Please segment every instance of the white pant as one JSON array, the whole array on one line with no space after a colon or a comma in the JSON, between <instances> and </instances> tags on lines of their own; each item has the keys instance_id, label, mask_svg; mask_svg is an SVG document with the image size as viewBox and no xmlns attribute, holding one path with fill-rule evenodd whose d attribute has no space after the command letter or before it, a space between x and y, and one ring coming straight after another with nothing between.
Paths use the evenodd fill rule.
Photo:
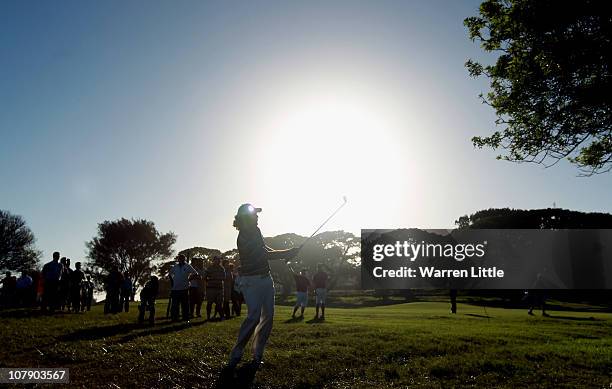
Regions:
<instances>
[{"instance_id":1,"label":"white pant","mask_svg":"<svg viewBox=\"0 0 612 389\"><path fill-rule=\"evenodd\" d=\"M243 294L247 307L248 313L240 328L237 341L230 355L230 360L241 360L246 344L254 333L253 346L253 357L257 360L262 360L264 349L272 329L274 310L274 295L275 293L273 281L271 276L244 276L240 278L240 285L238 286Z\"/></svg>"}]
</instances>

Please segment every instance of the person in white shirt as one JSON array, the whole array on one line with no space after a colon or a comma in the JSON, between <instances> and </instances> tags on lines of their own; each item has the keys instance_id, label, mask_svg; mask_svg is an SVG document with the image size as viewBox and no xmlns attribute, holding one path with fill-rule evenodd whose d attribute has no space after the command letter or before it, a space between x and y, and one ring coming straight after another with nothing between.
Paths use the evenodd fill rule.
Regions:
<instances>
[{"instance_id":1,"label":"person in white shirt","mask_svg":"<svg viewBox=\"0 0 612 389\"><path fill-rule=\"evenodd\" d=\"M171 292L172 306L171 313L172 321L177 321L179 318L179 304L182 314L182 319L185 321L189 321L189 299L188 295L189 287L189 278L191 274L199 274L190 264L186 263L186 259L185 255L181 254L178 257L178 263L172 266L169 273L169 276L171 280L172 288Z\"/></svg>"}]
</instances>

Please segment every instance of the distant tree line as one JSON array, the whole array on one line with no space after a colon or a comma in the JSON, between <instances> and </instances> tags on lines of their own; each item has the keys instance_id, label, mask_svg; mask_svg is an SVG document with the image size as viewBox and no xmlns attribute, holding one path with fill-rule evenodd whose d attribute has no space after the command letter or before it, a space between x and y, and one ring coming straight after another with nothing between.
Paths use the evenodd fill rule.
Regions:
<instances>
[{"instance_id":1,"label":"distant tree line","mask_svg":"<svg viewBox=\"0 0 612 389\"><path fill-rule=\"evenodd\" d=\"M504 208L482 210L470 215L464 215L458 218L455 222L458 228L493 228L501 229L505 228L518 229L574 229L597 228L612 228L612 215L607 213L588 213L557 208L553 208L529 210L525 210Z\"/></svg>"},{"instance_id":2,"label":"distant tree line","mask_svg":"<svg viewBox=\"0 0 612 389\"><path fill-rule=\"evenodd\" d=\"M463 215L454 222L458 228L491 229L607 229L612 228L612 214L604 213L588 213L555 208L528 210L502 208L500 209L490 209L482 210L470 215ZM551 297L566 301L575 301L594 302L611 304L612 290L575 289L573 290L556 290L549 293ZM500 297L517 304L523 296L523 291L507 290L473 290L468 293L474 295L485 295L491 297ZM590 276L594 281L596 277L602 277L604 273L590 271ZM583 261L576 266L588 266L594 259L590 257L588 261ZM570 249L578 250L581 248L570 245ZM603 265L604 258L600 258L600 265Z\"/></svg>"},{"instance_id":3,"label":"distant tree line","mask_svg":"<svg viewBox=\"0 0 612 389\"><path fill-rule=\"evenodd\" d=\"M333 289L338 288L345 289L359 289L360 277L359 269L360 261L359 252L360 242L358 237L351 233L343 231L328 231L317 235L306 243L298 258L292 261L291 265L295 270L306 269L310 274L314 274L317 264L321 263L325 265L330 275L329 288ZM238 264L239 258L238 251L234 249L224 252L214 248L198 247L193 247L179 252L189 259L194 259L196 269L206 267L214 256L220 256ZM290 296L295 286L295 282L291 271L283 261L271 261L270 264L277 289L283 297ZM300 245L306 241L306 237L291 233L287 233L276 236L263 238L267 245L275 249L284 249ZM168 271L174 262L174 259L159 265L159 275L163 278L167 277ZM168 287L162 283L161 290Z\"/></svg>"},{"instance_id":4,"label":"distant tree line","mask_svg":"<svg viewBox=\"0 0 612 389\"><path fill-rule=\"evenodd\" d=\"M165 279L169 268L174 262L174 247L177 236L172 232L160 233L152 221L140 219L132 220L123 218L113 221L105 221L99 224L97 235L86 243L89 261L86 270L101 288L105 275L115 267L133 280L135 285L142 286L150 274L156 274ZM459 217L455 222L458 228L571 229L594 228L612 228L612 215L605 213L588 213L554 208L531 210L502 208L483 210ZM346 231L327 231L317 235L306 243L300 254L291 264L294 270L304 269L313 274L318 263L324 263L330 276L329 289L360 290L360 238ZM0 211L0 268L7 270L27 270L39 267L40 252L34 246L34 236L22 217L13 215L6 211ZM198 261L198 268L204 268L212 257L221 256L236 262L240 259L236 248L224 252L218 249L196 246L178 252ZM290 296L294 287L294 280L290 270L283 261L271 261L271 268L281 296ZM291 233L265 238L266 244L275 249L283 249L300 245L306 241L306 237ZM378 294L383 297L393 294L409 298L415 291L385 291ZM591 292L579 292L583 297ZM492 291L495 296L505 293ZM511 292L512 296L517 296L517 292ZM474 294L487 292L479 291Z\"/></svg>"}]
</instances>

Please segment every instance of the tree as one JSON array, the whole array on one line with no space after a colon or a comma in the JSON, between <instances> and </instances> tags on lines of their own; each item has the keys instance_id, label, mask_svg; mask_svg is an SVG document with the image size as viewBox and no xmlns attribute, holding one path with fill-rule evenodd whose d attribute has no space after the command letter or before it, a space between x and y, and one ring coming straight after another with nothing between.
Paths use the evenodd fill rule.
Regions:
<instances>
[{"instance_id":1,"label":"tree","mask_svg":"<svg viewBox=\"0 0 612 389\"><path fill-rule=\"evenodd\" d=\"M221 256L222 254L221 250L211 248L201 247L195 247L185 249L180 251L178 255L182 254L186 256L188 260L194 258L198 258L204 260L212 259L215 256Z\"/></svg>"},{"instance_id":2,"label":"tree","mask_svg":"<svg viewBox=\"0 0 612 389\"><path fill-rule=\"evenodd\" d=\"M239 253L237 248L233 249L231 249L222 253L222 257L227 259L233 262L235 262L239 260Z\"/></svg>"},{"instance_id":3,"label":"tree","mask_svg":"<svg viewBox=\"0 0 612 389\"><path fill-rule=\"evenodd\" d=\"M176 241L176 235L171 232L163 234L158 232L153 222L146 220L130 220L123 218L115 221L104 221L98 225L98 235L86 244L89 252L87 257L91 259L93 268L101 268L108 272L116 265L120 271L127 273L134 283L142 285L147 281L148 275L156 270L156 263L173 255L172 247Z\"/></svg>"},{"instance_id":4,"label":"tree","mask_svg":"<svg viewBox=\"0 0 612 389\"><path fill-rule=\"evenodd\" d=\"M25 221L21 216L12 214L8 211L0 210L0 269L4 269L16 271L29 270L35 268L41 255L40 251L35 248L35 236L27 225Z\"/></svg>"},{"instance_id":5,"label":"tree","mask_svg":"<svg viewBox=\"0 0 612 389\"><path fill-rule=\"evenodd\" d=\"M317 235L307 244L304 247L305 264L315 272L318 263L323 263L330 274L330 280L328 285L328 289L333 289L341 285L347 286L356 284L360 278L360 267L361 262L360 251L361 240L351 233L343 231L327 231Z\"/></svg>"},{"instance_id":6,"label":"tree","mask_svg":"<svg viewBox=\"0 0 612 389\"><path fill-rule=\"evenodd\" d=\"M554 297L559 298L580 301L589 301L609 304L612 296L612 291L608 290L591 289L593 284L603 284L606 276L606 259L599 255L584 257L582 245L598 245L602 244L595 238L596 234L584 236L579 230L600 229L612 229L612 214L604 213L588 213L556 208L526 210L502 208L481 210L471 215L462 216L454 222L460 228L483 229L568 229L567 246L558 249L569 252L572 259L571 266L576 290L554 291ZM499 291L493 292L499 296L510 297L513 293L510 289L505 292ZM523 293L514 293L514 297L521 297Z\"/></svg>"},{"instance_id":7,"label":"tree","mask_svg":"<svg viewBox=\"0 0 612 389\"><path fill-rule=\"evenodd\" d=\"M477 148L488 147L505 150L505 155L496 158L517 162L533 162L551 166L564 158L577 165L582 175L609 172L612 168L612 101L609 90L612 85L611 65L612 49L612 10L605 1L589 0L574 2L559 2L551 0L486 0L480 6L479 15L464 19L471 40L480 42L485 52L500 54L494 64L485 66L470 59L465 63L472 77L484 75L490 79L491 89L486 98L481 94L480 98L497 112L496 125L504 127L489 136L471 138Z\"/></svg>"},{"instance_id":8,"label":"tree","mask_svg":"<svg viewBox=\"0 0 612 389\"><path fill-rule=\"evenodd\" d=\"M207 262L215 256L221 256L222 254L220 250L212 248L200 247L194 247L182 250L177 255L185 255L188 261L195 259L197 263L194 267L199 271L203 269L207 266ZM168 277L171 267L177 262L173 259L160 265L158 269L158 274L164 278Z\"/></svg>"},{"instance_id":9,"label":"tree","mask_svg":"<svg viewBox=\"0 0 612 389\"><path fill-rule=\"evenodd\" d=\"M316 272L317 264L323 263L330 274L329 289L348 286L355 287L359 280L359 269L360 259L359 254L360 240L351 233L343 231L327 231L318 234L305 244L298 257L292 260L292 266L296 272L302 268L307 268L312 275ZM295 282L291 273L282 261L270 261L271 269L275 276L275 283L281 285L285 297L291 293ZM301 245L307 239L297 234L290 233L271 237L265 238L266 244L275 249L285 249Z\"/></svg>"},{"instance_id":10,"label":"tree","mask_svg":"<svg viewBox=\"0 0 612 389\"><path fill-rule=\"evenodd\" d=\"M612 215L605 213L587 213L556 208L526 210L503 208L493 208L479 211L471 215L464 215L454 222L460 228L487 229L586 229L596 228L607 229L612 228Z\"/></svg>"}]
</instances>

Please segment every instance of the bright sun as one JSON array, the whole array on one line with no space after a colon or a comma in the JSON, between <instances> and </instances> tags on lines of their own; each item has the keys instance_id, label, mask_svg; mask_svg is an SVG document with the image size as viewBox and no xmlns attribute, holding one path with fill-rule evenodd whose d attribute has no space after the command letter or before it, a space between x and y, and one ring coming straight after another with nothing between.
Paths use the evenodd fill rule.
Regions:
<instances>
[{"instance_id":1,"label":"bright sun","mask_svg":"<svg viewBox=\"0 0 612 389\"><path fill-rule=\"evenodd\" d=\"M396 213L401 213L406 179L409 174L401 146L404 129L396 115L378 101L348 94L324 93L285 101L270 114L258 130L263 135L258 142L258 157L252 166L255 170L253 187L259 187L257 197L283 209L288 209L302 203L300 218L309 227L328 210L339 204L343 195L349 198L349 211L343 211L344 215L338 218L338 225L329 227L355 231L361 228L388 227L381 221L398 220Z\"/></svg>"}]
</instances>

